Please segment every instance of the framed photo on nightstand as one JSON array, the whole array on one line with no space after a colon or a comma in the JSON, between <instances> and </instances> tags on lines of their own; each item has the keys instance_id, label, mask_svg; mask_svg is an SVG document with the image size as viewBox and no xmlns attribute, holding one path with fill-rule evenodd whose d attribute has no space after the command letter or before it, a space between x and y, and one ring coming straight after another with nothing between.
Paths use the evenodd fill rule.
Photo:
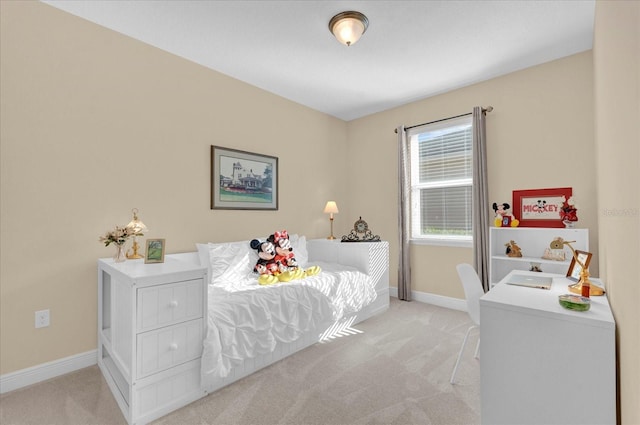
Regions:
<instances>
[{"instance_id":1,"label":"framed photo on nightstand","mask_svg":"<svg viewBox=\"0 0 640 425\"><path fill-rule=\"evenodd\" d=\"M165 239L147 239L146 244L145 259L145 263L164 263L165 247Z\"/></svg>"}]
</instances>

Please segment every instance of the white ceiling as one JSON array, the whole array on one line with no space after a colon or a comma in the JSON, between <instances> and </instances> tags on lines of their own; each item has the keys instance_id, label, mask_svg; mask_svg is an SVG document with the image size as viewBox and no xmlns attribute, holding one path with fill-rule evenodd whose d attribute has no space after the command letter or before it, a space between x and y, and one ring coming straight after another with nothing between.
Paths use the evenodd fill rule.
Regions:
<instances>
[{"instance_id":1,"label":"white ceiling","mask_svg":"<svg viewBox=\"0 0 640 425\"><path fill-rule=\"evenodd\" d=\"M591 49L593 32L595 0L565 0L373 1L194 1L190 0L72 1L43 0L48 4L283 97L347 121L542 63ZM327 29L331 16L346 10L356 10L366 14L371 24L359 42L350 47L339 44Z\"/></svg>"}]
</instances>

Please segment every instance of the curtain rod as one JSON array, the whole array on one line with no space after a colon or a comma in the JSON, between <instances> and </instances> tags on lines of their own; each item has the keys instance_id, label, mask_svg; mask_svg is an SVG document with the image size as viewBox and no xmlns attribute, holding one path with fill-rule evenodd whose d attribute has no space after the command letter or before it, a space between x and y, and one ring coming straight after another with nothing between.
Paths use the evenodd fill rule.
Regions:
<instances>
[{"instance_id":1,"label":"curtain rod","mask_svg":"<svg viewBox=\"0 0 640 425\"><path fill-rule=\"evenodd\" d=\"M414 125L406 127L405 126L405 130L406 130L424 125L426 125L440 122L453 119L462 117L470 115L472 115L472 112L446 118L433 121ZM492 106L488 106L487 108L482 108L482 112L492 112L493 108ZM394 130L397 135L397 128Z\"/></svg>"}]
</instances>

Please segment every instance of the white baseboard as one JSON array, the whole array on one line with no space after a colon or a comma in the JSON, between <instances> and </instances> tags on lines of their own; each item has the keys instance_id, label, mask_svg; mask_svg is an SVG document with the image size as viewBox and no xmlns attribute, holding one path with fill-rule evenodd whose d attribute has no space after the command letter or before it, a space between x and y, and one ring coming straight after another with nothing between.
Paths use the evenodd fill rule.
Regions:
<instances>
[{"instance_id":1,"label":"white baseboard","mask_svg":"<svg viewBox=\"0 0 640 425\"><path fill-rule=\"evenodd\" d=\"M412 300L442 307L467 312L466 300L438 295L434 294L417 291L411 291ZM398 294L397 288L393 287L389 287L390 295L397 298Z\"/></svg>"},{"instance_id":2,"label":"white baseboard","mask_svg":"<svg viewBox=\"0 0 640 425\"><path fill-rule=\"evenodd\" d=\"M96 349L31 367L6 374L0 376L0 395L8 392L40 382L93 365L97 364L97 351Z\"/></svg>"},{"instance_id":3,"label":"white baseboard","mask_svg":"<svg viewBox=\"0 0 640 425\"><path fill-rule=\"evenodd\" d=\"M97 350L92 350L86 352L64 358L3 375L0 376L0 395L11 391L87 367L97 364ZM416 291L412 291L412 299L416 301L430 304L442 307L463 311L467 311L465 300L427 293ZM389 295L397 298L397 288L389 287Z\"/></svg>"}]
</instances>

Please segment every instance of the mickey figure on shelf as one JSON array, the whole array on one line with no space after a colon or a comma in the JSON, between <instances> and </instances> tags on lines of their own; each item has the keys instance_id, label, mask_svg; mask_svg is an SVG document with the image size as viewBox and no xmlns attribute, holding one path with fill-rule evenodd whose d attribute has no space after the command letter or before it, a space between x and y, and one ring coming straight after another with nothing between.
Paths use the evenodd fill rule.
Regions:
<instances>
[{"instance_id":1,"label":"mickey figure on shelf","mask_svg":"<svg viewBox=\"0 0 640 425\"><path fill-rule=\"evenodd\" d=\"M493 202L493 209L495 214L494 225L497 227L518 227L519 221L515 217L509 210L511 206L507 203L498 204Z\"/></svg>"}]
</instances>

